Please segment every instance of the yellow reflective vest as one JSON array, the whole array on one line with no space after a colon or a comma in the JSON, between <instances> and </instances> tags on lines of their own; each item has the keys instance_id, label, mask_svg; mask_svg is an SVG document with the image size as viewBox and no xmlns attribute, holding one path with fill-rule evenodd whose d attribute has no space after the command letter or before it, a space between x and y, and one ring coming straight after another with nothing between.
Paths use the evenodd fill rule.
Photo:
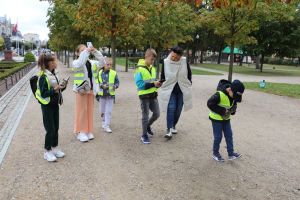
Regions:
<instances>
[{"instance_id":1,"label":"yellow reflective vest","mask_svg":"<svg viewBox=\"0 0 300 200\"><path fill-rule=\"evenodd\" d=\"M108 82L109 88L109 93L112 97L113 96L115 95L115 91L113 87L115 84L115 79L117 74L115 70L110 69L109 74L109 84ZM103 70L101 69L98 74L97 79L96 77L96 82L97 84L101 84L103 83L102 76ZM103 90L100 86L100 89L98 93L98 95L103 96Z\"/></svg>"},{"instance_id":2,"label":"yellow reflective vest","mask_svg":"<svg viewBox=\"0 0 300 200\"><path fill-rule=\"evenodd\" d=\"M45 74L43 71L40 71L38 74L38 78L39 76L37 83L37 89L35 93L35 95L38 100L41 104L46 105L50 103L50 97L44 98L41 96L41 91L39 85L39 81L41 76ZM46 81L48 86L48 90L50 90L50 85L49 80L46 74L45 78L46 76Z\"/></svg>"},{"instance_id":3,"label":"yellow reflective vest","mask_svg":"<svg viewBox=\"0 0 300 200\"><path fill-rule=\"evenodd\" d=\"M140 59L137 65L137 68L135 74L140 73L144 82L147 83L154 83L156 80L156 69L152 65L148 68L145 63L145 61L144 59ZM145 89L138 89L138 94L139 96L147 94L151 94L152 93L157 92L157 88L155 87L151 87L153 88Z\"/></svg>"},{"instance_id":4,"label":"yellow reflective vest","mask_svg":"<svg viewBox=\"0 0 300 200\"><path fill-rule=\"evenodd\" d=\"M82 84L85 79L84 67L83 69L83 67L77 68L73 67L72 69L74 73L74 84L78 86ZM94 63L92 65L92 72L95 79L96 79L97 75L97 65L98 64Z\"/></svg>"},{"instance_id":5,"label":"yellow reflective vest","mask_svg":"<svg viewBox=\"0 0 300 200\"><path fill-rule=\"evenodd\" d=\"M230 102L229 98L224 92L220 91L217 92L220 94L220 101L218 105L219 106L224 108L229 109L233 106L233 101L231 105ZM225 118L222 116L212 111L210 111L209 116L211 119L221 121L225 120L229 120L230 118L230 114L229 116Z\"/></svg>"}]
</instances>

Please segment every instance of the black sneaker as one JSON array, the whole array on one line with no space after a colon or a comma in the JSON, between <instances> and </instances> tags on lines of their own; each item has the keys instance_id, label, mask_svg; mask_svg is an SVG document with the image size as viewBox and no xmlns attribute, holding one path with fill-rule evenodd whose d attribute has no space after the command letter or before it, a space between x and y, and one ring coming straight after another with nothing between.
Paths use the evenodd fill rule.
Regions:
<instances>
[{"instance_id":1,"label":"black sneaker","mask_svg":"<svg viewBox=\"0 0 300 200\"><path fill-rule=\"evenodd\" d=\"M220 153L214 153L212 156L212 158L218 162L224 162L225 161L222 157Z\"/></svg>"},{"instance_id":2,"label":"black sneaker","mask_svg":"<svg viewBox=\"0 0 300 200\"><path fill-rule=\"evenodd\" d=\"M233 153L229 155L228 158L230 160L235 160L241 157L242 155L238 153Z\"/></svg>"},{"instance_id":3,"label":"black sneaker","mask_svg":"<svg viewBox=\"0 0 300 200\"><path fill-rule=\"evenodd\" d=\"M141 142L142 140L143 144L150 144L151 143L147 135L145 135L141 137Z\"/></svg>"},{"instance_id":4,"label":"black sneaker","mask_svg":"<svg viewBox=\"0 0 300 200\"><path fill-rule=\"evenodd\" d=\"M152 136L154 135L154 134L150 126L148 126L147 129L147 133Z\"/></svg>"}]
</instances>

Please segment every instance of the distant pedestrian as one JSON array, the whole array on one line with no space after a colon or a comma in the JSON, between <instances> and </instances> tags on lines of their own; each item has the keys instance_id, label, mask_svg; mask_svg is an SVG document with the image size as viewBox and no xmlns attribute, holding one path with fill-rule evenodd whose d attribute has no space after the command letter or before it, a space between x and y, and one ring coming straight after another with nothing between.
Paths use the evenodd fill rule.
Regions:
<instances>
[{"instance_id":1,"label":"distant pedestrian","mask_svg":"<svg viewBox=\"0 0 300 200\"><path fill-rule=\"evenodd\" d=\"M167 112L167 132L165 136L166 138L171 139L173 134L177 134L176 126L179 120L182 110L183 106L186 111L192 109L192 75L190 67L187 61L186 57L183 56L183 49L177 46L176 46L171 49L171 52L168 57L164 60L162 69L161 74L161 79L162 85L159 92L159 103L161 108L163 112Z\"/></svg>"},{"instance_id":2,"label":"distant pedestrian","mask_svg":"<svg viewBox=\"0 0 300 200\"><path fill-rule=\"evenodd\" d=\"M238 80L234 80L232 83L226 80L221 80L218 85L217 91L214 95L210 97L207 103L208 108L211 110L209 114L209 118L212 122L213 132L214 137L213 148L213 154L212 156L214 160L219 161L224 161L224 159L221 155L219 151L223 133L225 138L227 149L228 156L229 160L234 160L242 156L240 153L234 152L232 131L231 126L230 120L230 116L235 114L237 109L237 103L240 103L242 100L242 96L245 88L242 82Z\"/></svg>"}]
</instances>

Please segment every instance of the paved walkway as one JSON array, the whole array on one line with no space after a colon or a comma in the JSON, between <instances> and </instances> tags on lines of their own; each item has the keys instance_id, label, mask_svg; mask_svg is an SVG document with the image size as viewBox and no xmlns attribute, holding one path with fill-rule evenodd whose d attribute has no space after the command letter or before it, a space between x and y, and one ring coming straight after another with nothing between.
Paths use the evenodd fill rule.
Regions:
<instances>
[{"instance_id":1,"label":"paved walkway","mask_svg":"<svg viewBox=\"0 0 300 200\"><path fill-rule=\"evenodd\" d=\"M102 131L98 109L98 104L95 104L95 140L84 144L79 143L73 134L74 96L71 90L71 82L64 94L64 104L60 110L60 145L67 156L55 163L47 163L43 158L44 129L42 123L40 106L35 99L31 96L11 144L2 163L0 171L0 199L29 200L39 199L44 200L137 200L204 200L211 199L226 200L230 199L257 200L279 200L286 199L295 200L300 198L299 173L300 162L299 158L300 140L299 129L300 111L300 101L295 99L266 94L253 91L246 91L243 102L239 107L237 115L232 120L236 150L243 154L243 158L234 162L217 163L211 159L212 132L206 102L210 95L214 92L220 76L193 76L193 90L194 110L183 113L178 128L179 133L170 141L164 140L165 128L165 114L154 124L155 136L151 138L152 145L142 145L139 140L141 129L141 123L140 104L136 94L132 73L119 72L121 86L117 94L117 98L113 113L112 125L113 133L108 135ZM70 76L72 71L60 65L60 77ZM221 153L226 157L224 141L221 147Z\"/></svg>"}]
</instances>

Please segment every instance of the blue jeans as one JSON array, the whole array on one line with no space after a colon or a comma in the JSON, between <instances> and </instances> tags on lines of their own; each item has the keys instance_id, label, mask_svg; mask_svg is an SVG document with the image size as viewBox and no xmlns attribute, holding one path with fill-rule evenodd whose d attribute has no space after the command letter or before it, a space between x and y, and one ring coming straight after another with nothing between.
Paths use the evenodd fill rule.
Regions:
<instances>
[{"instance_id":1,"label":"blue jeans","mask_svg":"<svg viewBox=\"0 0 300 200\"><path fill-rule=\"evenodd\" d=\"M222 132L224 132L225 141L226 141L228 155L231 155L234 151L233 146L233 142L232 131L230 121L222 121L220 122L216 121L212 121L213 132L214 136L213 149L213 153L215 154L219 153L220 145L222 138Z\"/></svg>"},{"instance_id":2,"label":"blue jeans","mask_svg":"<svg viewBox=\"0 0 300 200\"><path fill-rule=\"evenodd\" d=\"M170 128L175 128L176 125L180 117L183 106L183 94L180 90L180 92L174 92L174 90L171 94L168 105L167 114L167 127L168 131Z\"/></svg>"}]
</instances>

